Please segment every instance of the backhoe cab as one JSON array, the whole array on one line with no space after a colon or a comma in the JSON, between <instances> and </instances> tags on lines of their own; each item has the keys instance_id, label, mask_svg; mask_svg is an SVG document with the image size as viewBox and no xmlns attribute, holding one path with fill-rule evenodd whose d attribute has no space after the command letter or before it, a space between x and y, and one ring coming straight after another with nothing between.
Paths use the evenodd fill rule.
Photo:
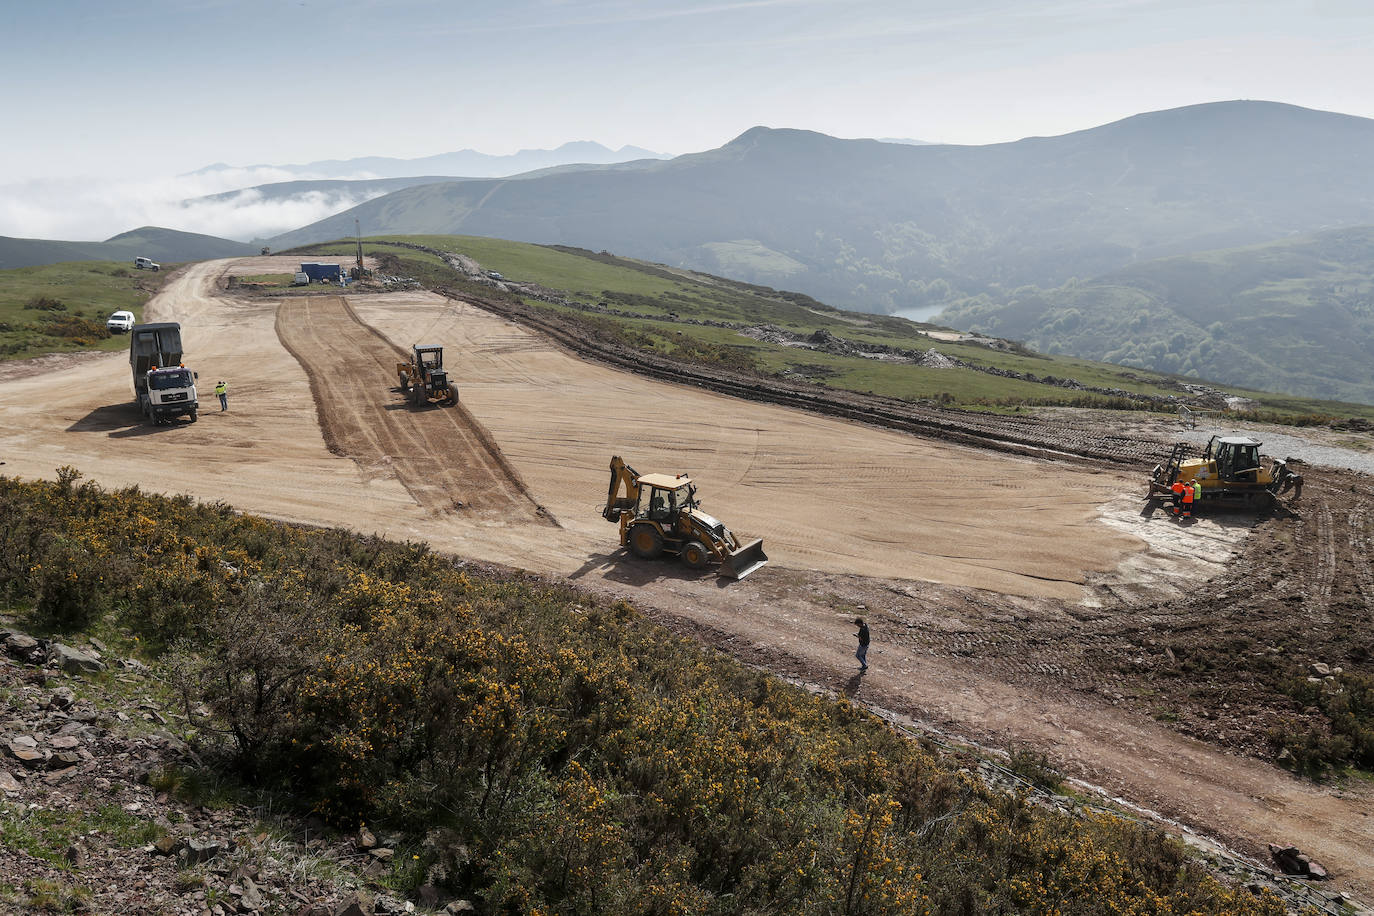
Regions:
<instances>
[{"instance_id":1,"label":"backhoe cab","mask_svg":"<svg viewBox=\"0 0 1374 916\"><path fill-rule=\"evenodd\" d=\"M414 406L422 406L427 403L452 404L457 401L457 389L451 383L443 366L442 347L415 345L412 349L410 361L396 363L399 386Z\"/></svg>"},{"instance_id":2,"label":"backhoe cab","mask_svg":"<svg viewBox=\"0 0 1374 916\"><path fill-rule=\"evenodd\" d=\"M687 475L648 474L640 475L617 455L611 459L609 488L603 518L620 524L620 544L642 559L654 559L666 554L679 556L689 568L702 569L714 559L719 563L719 575L740 580L768 563L760 538L744 544L718 520L700 510L694 485Z\"/></svg>"},{"instance_id":3,"label":"backhoe cab","mask_svg":"<svg viewBox=\"0 0 1374 916\"><path fill-rule=\"evenodd\" d=\"M1164 462L1156 466L1149 481L1148 500L1177 500L1175 484L1194 485L1196 494L1195 504L1198 508L1231 507L1265 510L1273 506L1277 497L1292 490L1294 501L1300 497L1304 478L1290 469L1287 462L1260 455L1261 441L1241 436L1212 436L1200 457L1188 457L1188 443L1178 443Z\"/></svg>"}]
</instances>

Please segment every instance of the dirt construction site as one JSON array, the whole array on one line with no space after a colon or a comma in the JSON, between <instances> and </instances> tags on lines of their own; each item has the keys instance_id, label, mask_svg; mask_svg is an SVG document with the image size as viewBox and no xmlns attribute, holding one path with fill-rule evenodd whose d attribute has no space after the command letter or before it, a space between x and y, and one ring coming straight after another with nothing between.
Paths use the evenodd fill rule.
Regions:
<instances>
[{"instance_id":1,"label":"dirt construction site","mask_svg":"<svg viewBox=\"0 0 1374 916\"><path fill-rule=\"evenodd\" d=\"M45 479L67 464L104 486L186 494L270 517L424 542L475 563L519 568L621 599L677 631L799 683L843 694L944 740L1041 753L1063 773L1167 823L1267 863L1266 844L1296 845L1332 872L1328 888L1374 899L1374 785L1367 780L1307 781L1276 765L1266 736L1303 707L1256 686L1254 671L1282 662L1369 671L1374 623L1374 478L1351 468L1306 466L1302 499L1263 517L1234 513L1180 522L1162 511L1142 512L1146 454L1164 457L1177 430L1156 416L1122 431L1119 417L1046 418L1001 442L996 431L963 436L954 411L923 435L758 398L731 397L702 379L651 377L580 352L565 336L483 304L425 291L248 297L226 289L228 276L290 272L295 258L252 258L194 264L175 275L145 310L144 321L180 321L188 367L199 372L200 422L154 427L133 406L126 355L56 357L0 368L0 474ZM612 454L643 472L691 473L704 508L744 538L763 538L771 564L736 582L672 562L637 560L619 547L617 529L602 518ZM455 407L411 408L397 388L396 366L412 344L441 345L460 398ZM852 621L861 614L873 629L869 672L858 674ZM1103 461L1080 441L1141 458ZM221 413L211 391L220 378L228 383L228 410Z\"/></svg>"}]
</instances>

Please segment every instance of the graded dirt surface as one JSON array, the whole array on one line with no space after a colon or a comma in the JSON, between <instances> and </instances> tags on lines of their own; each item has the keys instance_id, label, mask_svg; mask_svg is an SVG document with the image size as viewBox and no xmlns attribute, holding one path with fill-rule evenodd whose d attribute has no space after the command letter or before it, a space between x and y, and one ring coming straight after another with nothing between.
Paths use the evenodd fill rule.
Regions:
<instances>
[{"instance_id":1,"label":"graded dirt surface","mask_svg":"<svg viewBox=\"0 0 1374 916\"><path fill-rule=\"evenodd\" d=\"M1201 519L1189 525L1140 514L1141 469L1001 454L653 380L579 359L526 329L471 305L423 292L240 299L223 291L224 274L285 273L296 258L255 258L188 266L147 306L146 319L182 322L188 367L199 371L203 409L199 423L153 428L135 414L126 359L117 354L0 375L0 473L52 478L58 466L72 465L104 486L187 494L273 517L416 540L476 561L520 567L627 600L664 623L762 667L996 746L1028 745L1045 751L1065 771L1258 857L1266 842L1296 843L1362 897L1374 895L1374 794L1367 785L1313 786L1267 763L1220 748L1253 753L1266 719L1224 673L1199 673L1198 714L1171 727L1150 718L1152 698L1186 648L1243 633L1237 652L1305 649L1314 660L1367 630L1374 587L1367 558L1374 494L1367 477L1312 475L1302 509L1259 524L1248 518ZM615 527L601 519L612 453L644 472L691 472L707 510L745 538L763 537L771 565L733 584L671 563L636 561L617 548ZM396 388L394 360L413 343L442 345L462 407L409 409ZM875 637L867 676L854 674L852 620L867 616ZM220 414L210 391L219 377L229 382L229 411Z\"/></svg>"}]
</instances>

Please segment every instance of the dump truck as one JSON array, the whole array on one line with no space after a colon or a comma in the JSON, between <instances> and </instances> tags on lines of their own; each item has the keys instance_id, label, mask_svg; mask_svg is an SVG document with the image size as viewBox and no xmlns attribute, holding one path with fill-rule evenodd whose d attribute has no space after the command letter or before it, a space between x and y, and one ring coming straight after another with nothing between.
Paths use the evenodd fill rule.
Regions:
<instances>
[{"instance_id":1,"label":"dump truck","mask_svg":"<svg viewBox=\"0 0 1374 916\"><path fill-rule=\"evenodd\" d=\"M676 555L691 569L703 569L714 560L721 576L738 580L750 575L768 563L761 538L744 543L718 520L702 511L696 496L696 487L687 475L639 474L618 456L613 456L610 465L610 482L603 518L619 524L620 544L641 560Z\"/></svg>"},{"instance_id":2,"label":"dump truck","mask_svg":"<svg viewBox=\"0 0 1374 916\"><path fill-rule=\"evenodd\" d=\"M130 332L130 362L136 402L140 411L157 426L181 416L186 416L194 423L198 417L198 402L195 382L198 374L184 367L180 328L176 321L135 325Z\"/></svg>"},{"instance_id":3,"label":"dump truck","mask_svg":"<svg viewBox=\"0 0 1374 916\"><path fill-rule=\"evenodd\" d=\"M1225 507L1262 511L1273 507L1278 497L1292 491L1295 500L1301 496L1303 477L1290 469L1288 462L1260 454L1261 441L1248 436L1212 436L1200 456L1189 456L1194 447L1187 443L1176 443L1169 457L1154 468L1148 480L1147 500L1157 504L1178 503L1183 485L1194 486L1194 511Z\"/></svg>"},{"instance_id":4,"label":"dump truck","mask_svg":"<svg viewBox=\"0 0 1374 916\"><path fill-rule=\"evenodd\" d=\"M422 346L417 344L412 347L409 361L396 363L399 386L413 405L420 406L427 404L453 405L458 399L457 387L449 380L447 372L443 366L442 346Z\"/></svg>"}]
</instances>

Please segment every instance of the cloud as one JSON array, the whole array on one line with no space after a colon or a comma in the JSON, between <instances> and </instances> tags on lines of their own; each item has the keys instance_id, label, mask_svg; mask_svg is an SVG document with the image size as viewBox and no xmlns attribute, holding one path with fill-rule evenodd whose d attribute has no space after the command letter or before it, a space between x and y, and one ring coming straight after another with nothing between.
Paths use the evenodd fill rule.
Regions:
<instances>
[{"instance_id":1,"label":"cloud","mask_svg":"<svg viewBox=\"0 0 1374 916\"><path fill-rule=\"evenodd\" d=\"M0 186L0 236L96 242L139 226L152 225L246 241L291 230L345 210L384 192L366 194L316 191L280 198L266 199L252 186L311 177L279 169L265 167L219 169L194 174L114 182L89 179L40 179Z\"/></svg>"}]
</instances>

